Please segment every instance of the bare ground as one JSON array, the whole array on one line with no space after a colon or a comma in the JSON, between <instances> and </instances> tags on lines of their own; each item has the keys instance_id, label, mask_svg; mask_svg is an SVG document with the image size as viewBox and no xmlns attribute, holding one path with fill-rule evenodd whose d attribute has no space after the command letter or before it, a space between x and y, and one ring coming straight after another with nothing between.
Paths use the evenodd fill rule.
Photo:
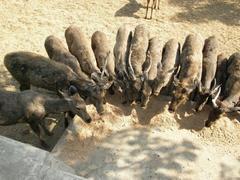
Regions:
<instances>
[{"instance_id":1,"label":"bare ground","mask_svg":"<svg viewBox=\"0 0 240 180\"><path fill-rule=\"evenodd\" d=\"M176 38L182 43L187 34L194 32L201 33L204 38L214 34L220 42L220 51L229 55L240 50L240 38L239 34L240 30L240 6L238 0L204 0L200 1L190 0L175 0L161 1L160 10L154 13L154 18L152 21L143 19L145 15L145 1L127 0L111 1L113 0L100 0L96 1L90 0L80 1L70 0L66 1L54 0L47 2L43 0L21 0L17 1L11 0L0 0L0 23L1 27L0 32L0 87L9 90L15 91L18 87L17 81L13 80L4 67L3 62L3 58L6 53L14 51L23 50L32 51L46 56L47 55L44 49L44 40L48 35L53 34L59 37L64 41L64 30L71 24L75 24L81 27L86 34L90 37L94 31L99 30L105 32L111 41L113 47L118 27L124 23L128 23L134 26L140 23L144 23L148 26L152 36L159 36L163 43L172 38ZM189 103L178 111L176 115L170 114L167 110L169 99L165 97L157 98L153 99L146 110L137 107L128 107L121 105L117 97L110 97L106 106L107 112L103 117L99 117L91 105L88 109L94 118L94 122L90 126L82 123L78 135L80 142L84 144L83 149L78 151L78 156L91 160L92 156L89 150L95 151L96 145L106 141L114 144L112 140L107 139L108 136L121 138L121 134L129 134L122 129L125 128L129 129L129 133L133 135L137 134L138 128L146 128L150 131L158 126L161 132L152 130L161 137L162 132L166 131L168 132L169 139L180 136L182 140L186 136L204 148L208 148L215 153L213 161L224 154L234 159L240 159L239 151L240 147L239 143L240 135L239 115L231 115L231 118L224 117L210 128L202 128L207 117L208 106L204 112L195 115L192 111L192 105ZM39 147L39 142L33 133L29 132L29 127L25 125L17 125L9 127L0 127L0 134L28 143L32 144ZM57 136L51 139L50 145L53 147L62 132L60 129ZM141 137L136 139L142 144ZM214 177L211 174L205 177ZM120 135L115 135L120 131ZM202 166L207 165L203 163Z\"/></svg>"}]
</instances>

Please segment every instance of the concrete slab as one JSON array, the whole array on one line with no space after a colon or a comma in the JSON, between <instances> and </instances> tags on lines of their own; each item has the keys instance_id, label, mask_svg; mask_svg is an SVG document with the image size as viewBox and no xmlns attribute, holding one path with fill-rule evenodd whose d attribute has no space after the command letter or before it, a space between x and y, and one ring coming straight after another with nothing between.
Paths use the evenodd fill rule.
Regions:
<instances>
[{"instance_id":1,"label":"concrete slab","mask_svg":"<svg viewBox=\"0 0 240 180\"><path fill-rule=\"evenodd\" d=\"M67 180L78 180L83 178L75 175L74 170L59 160L53 157L50 153L26 144L21 143L11 139L1 136L0 137L0 179L3 180L40 180L38 179L45 180L58 180L62 179Z\"/></svg>"}]
</instances>

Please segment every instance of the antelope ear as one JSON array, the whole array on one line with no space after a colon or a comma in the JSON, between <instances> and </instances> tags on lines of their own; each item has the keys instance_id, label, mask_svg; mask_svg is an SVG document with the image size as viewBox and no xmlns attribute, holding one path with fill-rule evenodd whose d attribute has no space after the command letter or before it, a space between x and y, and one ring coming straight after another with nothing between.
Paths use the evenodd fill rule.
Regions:
<instances>
[{"instance_id":1,"label":"antelope ear","mask_svg":"<svg viewBox=\"0 0 240 180\"><path fill-rule=\"evenodd\" d=\"M178 68L176 73L175 73L173 82L174 86L178 86L180 82L178 78L177 77L180 71L181 67L180 66L176 67Z\"/></svg>"},{"instance_id":2,"label":"antelope ear","mask_svg":"<svg viewBox=\"0 0 240 180\"><path fill-rule=\"evenodd\" d=\"M148 53L147 58L142 67L143 71L143 78L142 76L143 80L143 81L148 78L148 73L151 67L152 63L151 55Z\"/></svg>"},{"instance_id":3,"label":"antelope ear","mask_svg":"<svg viewBox=\"0 0 240 180\"><path fill-rule=\"evenodd\" d=\"M108 89L112 86L113 82L110 82L106 83L103 87L104 89Z\"/></svg>"},{"instance_id":4,"label":"antelope ear","mask_svg":"<svg viewBox=\"0 0 240 180\"><path fill-rule=\"evenodd\" d=\"M174 72L177 68L178 67L175 67L167 71L168 74L169 72L170 74Z\"/></svg>"},{"instance_id":5,"label":"antelope ear","mask_svg":"<svg viewBox=\"0 0 240 180\"><path fill-rule=\"evenodd\" d=\"M150 55L146 55L148 56L142 67L143 72L144 72L148 73L151 67L152 63L151 55L148 53Z\"/></svg>"},{"instance_id":6,"label":"antelope ear","mask_svg":"<svg viewBox=\"0 0 240 180\"><path fill-rule=\"evenodd\" d=\"M78 92L77 88L73 85L71 85L68 90L68 94L71 96L77 93Z\"/></svg>"},{"instance_id":7,"label":"antelope ear","mask_svg":"<svg viewBox=\"0 0 240 180\"><path fill-rule=\"evenodd\" d=\"M108 60L111 52L110 50L107 54L107 58L106 56L104 64L101 74L100 78L101 77L102 80L105 73L106 74L107 74L108 77L109 75L106 69L107 68Z\"/></svg>"},{"instance_id":8,"label":"antelope ear","mask_svg":"<svg viewBox=\"0 0 240 180\"><path fill-rule=\"evenodd\" d=\"M216 78L214 78L212 82L212 88L210 89L214 90L216 87Z\"/></svg>"},{"instance_id":9,"label":"antelope ear","mask_svg":"<svg viewBox=\"0 0 240 180\"><path fill-rule=\"evenodd\" d=\"M200 81L196 79L195 79L193 83L193 84L195 87L199 86L200 83L201 85L201 81Z\"/></svg>"},{"instance_id":10,"label":"antelope ear","mask_svg":"<svg viewBox=\"0 0 240 180\"><path fill-rule=\"evenodd\" d=\"M98 73L94 72L91 74L91 79L95 80L93 81L99 82L100 81L100 77L99 77Z\"/></svg>"},{"instance_id":11,"label":"antelope ear","mask_svg":"<svg viewBox=\"0 0 240 180\"><path fill-rule=\"evenodd\" d=\"M177 71L174 75L174 80L177 79L179 78L177 78L180 72L181 68L180 64L177 68ZM179 80L178 81L179 83Z\"/></svg>"},{"instance_id":12,"label":"antelope ear","mask_svg":"<svg viewBox=\"0 0 240 180\"><path fill-rule=\"evenodd\" d=\"M110 88L113 83L113 81L110 82L100 83L99 84L100 88L106 90Z\"/></svg>"},{"instance_id":13,"label":"antelope ear","mask_svg":"<svg viewBox=\"0 0 240 180\"><path fill-rule=\"evenodd\" d=\"M212 95L216 93L218 93L216 92L220 89L218 88L221 88L221 85L218 85L218 86L211 90L210 94Z\"/></svg>"},{"instance_id":14,"label":"antelope ear","mask_svg":"<svg viewBox=\"0 0 240 180\"><path fill-rule=\"evenodd\" d=\"M198 87L200 86L198 85L202 83L198 80L196 78L193 82L193 84L187 89L191 89L192 90Z\"/></svg>"},{"instance_id":15,"label":"antelope ear","mask_svg":"<svg viewBox=\"0 0 240 180\"><path fill-rule=\"evenodd\" d=\"M160 61L159 63L158 61L157 66L158 71L162 70L162 65Z\"/></svg>"},{"instance_id":16,"label":"antelope ear","mask_svg":"<svg viewBox=\"0 0 240 180\"><path fill-rule=\"evenodd\" d=\"M202 83L200 82L197 87L198 87L198 90L201 94L202 90Z\"/></svg>"},{"instance_id":17,"label":"antelope ear","mask_svg":"<svg viewBox=\"0 0 240 180\"><path fill-rule=\"evenodd\" d=\"M132 50L130 50L130 52L128 60L128 68L127 68L129 73L129 77L133 80L136 80L136 78L131 62L131 56Z\"/></svg>"},{"instance_id":18,"label":"antelope ear","mask_svg":"<svg viewBox=\"0 0 240 180\"><path fill-rule=\"evenodd\" d=\"M178 86L180 83L179 79L175 76L174 75L174 79L173 82L174 86Z\"/></svg>"},{"instance_id":19,"label":"antelope ear","mask_svg":"<svg viewBox=\"0 0 240 180\"><path fill-rule=\"evenodd\" d=\"M64 91L58 90L58 94L61 98L66 99L68 99L68 97L67 93L62 92Z\"/></svg>"}]
</instances>

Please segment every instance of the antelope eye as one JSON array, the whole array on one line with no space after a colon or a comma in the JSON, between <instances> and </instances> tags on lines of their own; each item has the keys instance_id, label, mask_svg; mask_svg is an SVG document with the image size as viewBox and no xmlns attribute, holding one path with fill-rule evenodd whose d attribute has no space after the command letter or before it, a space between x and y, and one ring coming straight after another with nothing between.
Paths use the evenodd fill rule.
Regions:
<instances>
[{"instance_id":1,"label":"antelope eye","mask_svg":"<svg viewBox=\"0 0 240 180\"><path fill-rule=\"evenodd\" d=\"M182 93L186 93L187 91L184 87L182 90Z\"/></svg>"}]
</instances>

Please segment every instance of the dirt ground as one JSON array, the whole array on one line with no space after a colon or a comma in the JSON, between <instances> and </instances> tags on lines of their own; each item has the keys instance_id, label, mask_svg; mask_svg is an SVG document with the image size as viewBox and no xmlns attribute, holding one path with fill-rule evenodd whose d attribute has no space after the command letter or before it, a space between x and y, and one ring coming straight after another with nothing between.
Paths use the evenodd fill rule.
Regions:
<instances>
[{"instance_id":1,"label":"dirt ground","mask_svg":"<svg viewBox=\"0 0 240 180\"><path fill-rule=\"evenodd\" d=\"M157 36L161 38L163 43L172 38L177 38L182 44L185 37L190 33L196 32L201 34L205 38L211 35L215 35L219 41L220 45L220 51L230 55L235 52L240 50L240 7L239 0L204 0L200 1L192 0L171 0L161 1L160 10L154 12L154 18L151 20L145 20L145 1L127 0L111 1L113 0L100 0L96 1L90 0L79 1L73 0L64 1L58 0L47 1L43 0L21 0L17 1L11 0L0 0L0 67L0 87L4 89L14 91L18 89L18 84L9 74L4 67L3 62L3 58L5 54L13 51L24 50L39 53L46 56L44 45L45 38L49 35L53 34L59 37L64 41L64 32L67 27L72 24L78 25L89 37L97 30L104 31L107 35L113 47L117 30L123 23L128 23L134 26L143 23L148 27L152 37ZM239 152L240 126L238 122L239 116L232 114L230 118L224 117L210 128L203 128L204 121L206 120L209 107L203 112L196 115L191 110L192 106L188 105L184 106L174 115L167 112L168 101L161 101L161 98L156 98L151 101L147 109L143 110L138 107L134 108L130 107L122 106L116 96L108 98L108 103L106 107L108 113L101 118L95 113L95 109L90 105L88 109L94 117L94 122L89 126L82 124L83 131L81 131L80 136L81 142L89 145L95 147L95 142L99 143L111 135L113 136L124 127L131 129L131 131L139 131L135 128L145 128L149 129L158 127L163 131L170 131L171 138L186 135L205 148L213 148L215 155L213 158L217 158L224 154L228 155L237 160L240 160L240 156ZM29 132L29 127L25 125L16 125L9 127L0 127L0 134L39 147L39 142L35 135ZM80 156L85 158L89 155L88 151L89 147L85 145ZM50 142L51 146L55 145L57 139L61 136L62 131L60 129L56 136ZM159 136L161 132L155 131ZM91 140L91 137L98 140ZM141 137L137 140L141 141Z\"/></svg>"}]
</instances>

